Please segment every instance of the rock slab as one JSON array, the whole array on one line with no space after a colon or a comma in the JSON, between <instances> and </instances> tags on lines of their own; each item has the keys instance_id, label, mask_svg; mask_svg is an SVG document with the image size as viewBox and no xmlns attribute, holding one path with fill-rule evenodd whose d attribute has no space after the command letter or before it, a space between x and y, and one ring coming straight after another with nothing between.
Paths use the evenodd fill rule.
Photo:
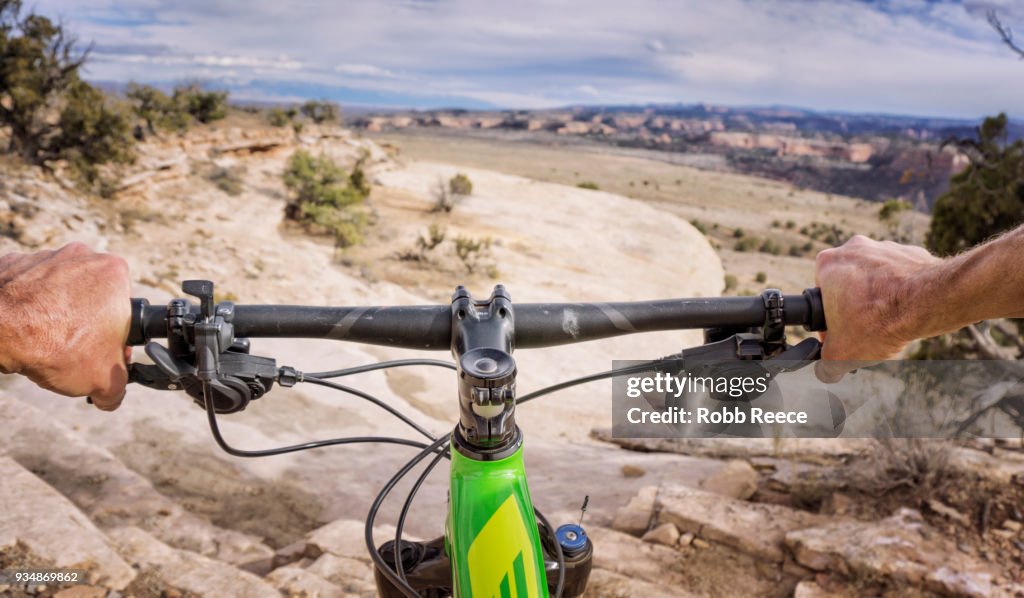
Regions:
<instances>
[{"instance_id":1,"label":"rock slab","mask_svg":"<svg viewBox=\"0 0 1024 598\"><path fill-rule=\"evenodd\" d=\"M88 570L97 584L117 590L123 589L135 578L135 572L117 553L103 533L65 497L9 457L0 457L0 515L0 549L9 548L20 544L36 555L51 562L57 567Z\"/></svg>"}]
</instances>

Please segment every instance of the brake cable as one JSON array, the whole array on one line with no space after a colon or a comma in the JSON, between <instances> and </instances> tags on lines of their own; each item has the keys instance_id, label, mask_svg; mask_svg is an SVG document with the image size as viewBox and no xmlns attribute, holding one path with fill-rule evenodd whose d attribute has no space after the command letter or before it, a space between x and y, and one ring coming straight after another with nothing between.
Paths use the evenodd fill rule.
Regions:
<instances>
[{"instance_id":1,"label":"brake cable","mask_svg":"<svg viewBox=\"0 0 1024 598\"><path fill-rule=\"evenodd\" d=\"M663 360L659 359L636 364L622 368L614 369L573 379L555 384L526 394L516 399L517 405L530 401L544 395L548 394L574 386L604 379L611 378L624 374L646 371L658 366Z\"/></svg>"},{"instance_id":2,"label":"brake cable","mask_svg":"<svg viewBox=\"0 0 1024 598\"><path fill-rule=\"evenodd\" d=\"M334 378L378 370L398 367L413 366L419 365L441 367L453 370L457 369L455 364L444 360L426 359L400 359L398 360L386 361L324 372L318 372L309 374L305 374L305 378L313 377L323 379Z\"/></svg>"},{"instance_id":3,"label":"brake cable","mask_svg":"<svg viewBox=\"0 0 1024 598\"><path fill-rule=\"evenodd\" d=\"M373 528L376 516L383 502L400 480L430 453L440 450L442 454L446 452L442 448L450 440L450 433L442 436L424 448L388 480L376 497L371 505L365 522L364 539L374 565L404 594L410 598L419 598L418 593L391 568L377 551L373 538ZM401 561L397 560L395 566L396 570L401 567Z\"/></svg>"},{"instance_id":4,"label":"brake cable","mask_svg":"<svg viewBox=\"0 0 1024 598\"><path fill-rule=\"evenodd\" d=\"M229 445L221 435L211 395L209 382L204 380L202 385L205 407L211 432L215 440L222 450L234 456L251 458L272 456L328 446L338 445L368 443L377 443L401 445L424 449L429 446L417 441L395 437L370 436L364 437L346 437L315 441L270 449L256 450L249 450L237 449Z\"/></svg>"},{"instance_id":5,"label":"brake cable","mask_svg":"<svg viewBox=\"0 0 1024 598\"><path fill-rule=\"evenodd\" d=\"M309 375L302 375L302 381L326 387L353 395L368 401L387 411L405 423L430 440L435 440L436 437L413 421L407 416L378 398L357 389Z\"/></svg>"}]
</instances>

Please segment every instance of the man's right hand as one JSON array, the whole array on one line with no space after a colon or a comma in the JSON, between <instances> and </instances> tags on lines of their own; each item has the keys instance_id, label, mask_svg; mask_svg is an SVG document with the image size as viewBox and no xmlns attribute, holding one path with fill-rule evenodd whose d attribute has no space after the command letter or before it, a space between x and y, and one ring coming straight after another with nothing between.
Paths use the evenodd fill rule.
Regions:
<instances>
[{"instance_id":1,"label":"man's right hand","mask_svg":"<svg viewBox=\"0 0 1024 598\"><path fill-rule=\"evenodd\" d=\"M914 294L920 286L919 281L928 275L928 270L938 267L943 261L917 246L903 245L888 241L879 242L857 235L838 248L824 250L816 257L816 285L821 288L828 331L822 334L822 360L816 364L816 373L823 382L837 382L852 366L847 362L876 362L892 358L901 352L909 342L917 338L921 327L915 308Z\"/></svg>"},{"instance_id":2,"label":"man's right hand","mask_svg":"<svg viewBox=\"0 0 1024 598\"><path fill-rule=\"evenodd\" d=\"M106 410L116 409L124 398L130 349L125 346L130 322L130 284L126 262L118 256L93 252L85 244L73 243L55 251L41 251L29 254L12 254L0 257L0 372L23 374L42 387L69 396L89 396L97 407Z\"/></svg>"}]
</instances>

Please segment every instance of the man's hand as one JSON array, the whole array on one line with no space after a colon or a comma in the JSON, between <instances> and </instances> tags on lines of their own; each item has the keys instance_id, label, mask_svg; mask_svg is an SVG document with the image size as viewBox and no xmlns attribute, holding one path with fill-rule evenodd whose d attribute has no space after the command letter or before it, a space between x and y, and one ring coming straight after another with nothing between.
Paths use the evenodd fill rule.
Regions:
<instances>
[{"instance_id":1,"label":"man's hand","mask_svg":"<svg viewBox=\"0 0 1024 598\"><path fill-rule=\"evenodd\" d=\"M125 346L130 322L130 285L126 261L116 256L93 252L85 244L73 243L55 251L42 251L30 254L12 254L0 257L0 372L24 374L42 387L69 396L87 396L102 410L115 410L124 398L130 349Z\"/></svg>"},{"instance_id":2,"label":"man's hand","mask_svg":"<svg viewBox=\"0 0 1024 598\"><path fill-rule=\"evenodd\" d=\"M874 241L858 234L840 247L819 252L816 261L816 285L821 287L828 331L822 334L822 360L816 364L816 373L823 382L837 382L852 367L847 362L876 362L894 357L911 341L918 337L922 327L915 320L916 308L914 294L920 287L919 281L944 262L921 247Z\"/></svg>"}]
</instances>

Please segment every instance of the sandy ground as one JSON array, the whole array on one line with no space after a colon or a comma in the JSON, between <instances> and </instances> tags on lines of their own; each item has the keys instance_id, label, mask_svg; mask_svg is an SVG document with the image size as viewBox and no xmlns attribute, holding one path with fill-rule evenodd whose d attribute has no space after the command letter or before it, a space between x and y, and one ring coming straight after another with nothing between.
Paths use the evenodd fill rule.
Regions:
<instances>
[{"instance_id":1,"label":"sandy ground","mask_svg":"<svg viewBox=\"0 0 1024 598\"><path fill-rule=\"evenodd\" d=\"M219 160L222 165L245 164L244 193L233 198L193 175L160 183L150 197L134 200L140 215L127 233L108 236L105 247L126 257L137 282L135 294L159 303L174 295L178 280L202 277L216 281L218 294L241 302L349 305L445 302L456 284L464 283L483 297L497 281L507 285L515 301L631 300L716 295L722 289L723 267L706 239L682 219L639 200L480 169L413 160L381 161L373 168L376 223L365 246L338 258L332 245L280 226L285 193L279 177L288 151ZM216 450L200 410L178 394L131 388L124 406L113 415L39 390L22 379L3 380L8 394L41 407L155 482L158 488L223 526L259 534L279 546L321 522L344 516L362 518L375 492L411 454L406 448L344 447L256 460L233 459ZM603 523L641 487L665 480L694 484L720 466L716 460L627 452L588 439L590 428L610 424L610 383L598 383L553 395L521 408L518 419L527 436L527 462L536 503L545 510L572 511L590 494L592 519ZM242 448L261 448L317 438L356 434L410 435L401 424L368 404L318 387L304 386L289 390L277 389L241 414L221 418L227 440ZM658 357L699 341L698 332L662 333L517 354L521 392L610 367L612 360ZM410 369L359 376L357 386L390 402L437 434L449 431L458 412L452 375L444 370ZM396 260L392 254L413 244L417 234L436 221L453 234L492 237L497 277ZM280 363L314 371L418 354L413 352L318 341L255 340L252 353L277 356ZM475 192L446 217L431 213L430 187L458 169L471 177ZM424 537L441 532L446 487L440 474L422 492L423 515L410 522L410 532ZM316 141L312 147L344 159L354 157L359 141ZM626 479L619 472L626 463L646 470L644 477ZM399 504L391 504L384 518L394 517Z\"/></svg>"},{"instance_id":2,"label":"sandy ground","mask_svg":"<svg viewBox=\"0 0 1024 598\"><path fill-rule=\"evenodd\" d=\"M891 230L878 219L879 203L802 189L781 182L713 170L701 170L689 164L688 155L619 148L527 136L502 140L434 131L409 131L368 134L370 138L398 153L398 159L441 161L466 167L483 168L573 186L583 182L596 183L600 189L637 200L689 222L695 220L705 225L726 272L739 278L735 292L756 292L768 285L791 291L813 286L813 255L829 246L799 233L801 228L817 223L837 225L847 233L887 238ZM737 239L732 236L735 228L742 228L747 235L771 240L783 246L783 255L733 251ZM927 228L928 216L921 214L904 214L899 230L920 243ZM789 246L802 246L810 240L814 248L799 258L787 255ZM757 272L766 273L766 283L756 281ZM788 221L793 221L793 228L785 228Z\"/></svg>"}]
</instances>

